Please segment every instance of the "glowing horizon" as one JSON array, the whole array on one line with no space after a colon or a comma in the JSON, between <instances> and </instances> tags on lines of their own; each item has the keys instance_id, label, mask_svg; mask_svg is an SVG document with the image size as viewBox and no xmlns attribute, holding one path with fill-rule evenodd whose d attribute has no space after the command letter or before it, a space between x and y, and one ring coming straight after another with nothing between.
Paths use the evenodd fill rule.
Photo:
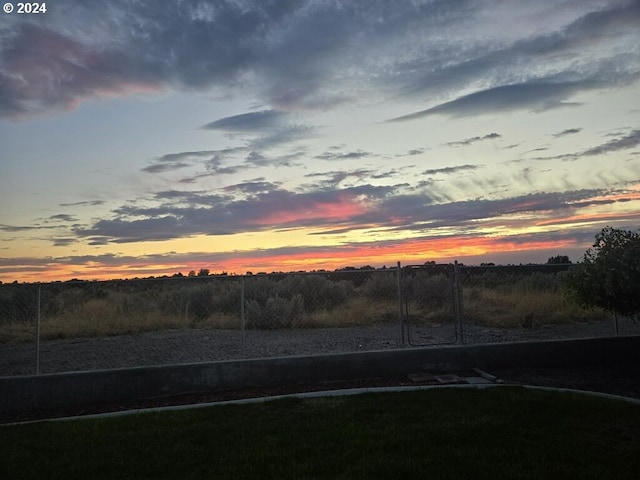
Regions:
<instances>
[{"instance_id":1,"label":"glowing horizon","mask_svg":"<svg viewBox=\"0 0 640 480\"><path fill-rule=\"evenodd\" d=\"M170 259L166 264L154 263L150 258L110 267L104 263L89 261L79 267L52 262L42 266L44 271L33 273L33 266L27 267L28 271L23 276L12 279L21 282L63 281L72 279L89 280L105 280L180 274L186 275L190 271L198 271L203 268L210 270L210 274L223 273L241 275L251 272L287 272L321 270L331 271L349 266L358 267L368 265L378 268L383 266L394 267L399 261L403 265L423 264L429 261L440 263L452 263L455 259L463 264L466 258L486 257L486 262L498 259L505 253L539 253L539 264L555 254L560 254L576 247L572 240L554 241L533 240L529 242L514 241L505 236L501 238L467 239L438 238L380 246L375 245L351 246L314 252L311 257L307 252L267 255L255 258L255 252L244 252L254 254L244 258L241 251L226 258L223 265L215 261L214 254L211 261L206 260L207 253L193 253L201 259L188 265ZM1 281L8 283L1 270ZM523 254L524 263L537 263L528 261ZM17 265L12 272L17 271Z\"/></svg>"}]
</instances>

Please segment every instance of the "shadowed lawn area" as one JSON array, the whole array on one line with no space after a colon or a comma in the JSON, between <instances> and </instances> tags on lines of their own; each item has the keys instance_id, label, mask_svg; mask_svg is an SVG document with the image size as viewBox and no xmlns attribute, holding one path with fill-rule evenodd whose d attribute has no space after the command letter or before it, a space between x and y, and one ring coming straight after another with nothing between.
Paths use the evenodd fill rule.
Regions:
<instances>
[{"instance_id":1,"label":"shadowed lawn area","mask_svg":"<svg viewBox=\"0 0 640 480\"><path fill-rule=\"evenodd\" d=\"M182 411L0 427L0 477L9 479L34 478L158 478L252 478L341 478L345 479L398 478L594 478L636 478L640 468L640 405L575 394L527 390L521 387L483 389L450 389L307 399L286 399L253 404L220 406Z\"/></svg>"}]
</instances>

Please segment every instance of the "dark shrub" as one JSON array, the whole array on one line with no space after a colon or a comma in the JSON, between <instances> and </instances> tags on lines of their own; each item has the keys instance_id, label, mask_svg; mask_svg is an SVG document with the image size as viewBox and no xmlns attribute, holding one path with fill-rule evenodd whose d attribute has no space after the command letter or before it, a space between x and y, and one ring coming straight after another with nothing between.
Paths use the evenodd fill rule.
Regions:
<instances>
[{"instance_id":1,"label":"dark shrub","mask_svg":"<svg viewBox=\"0 0 640 480\"><path fill-rule=\"evenodd\" d=\"M0 286L0 321L3 323L10 323L14 321L35 322L37 314L37 285L23 285L19 284L15 285L10 284Z\"/></svg>"},{"instance_id":2,"label":"dark shrub","mask_svg":"<svg viewBox=\"0 0 640 480\"><path fill-rule=\"evenodd\" d=\"M383 300L397 298L398 286L396 272L394 271L373 274L361 288L364 295L370 299Z\"/></svg>"},{"instance_id":3,"label":"dark shrub","mask_svg":"<svg viewBox=\"0 0 640 480\"><path fill-rule=\"evenodd\" d=\"M420 306L424 308L431 307L439 307L451 305L453 300L453 289L452 280L444 274L430 275L421 275L419 274L411 279L411 286L412 298L417 301Z\"/></svg>"},{"instance_id":4,"label":"dark shrub","mask_svg":"<svg viewBox=\"0 0 640 480\"><path fill-rule=\"evenodd\" d=\"M301 295L304 299L304 304L306 312L312 312L320 310L331 310L340 305L344 304L348 299L353 287L350 281L332 281L320 275L304 275L298 276L288 277L288 290L294 295Z\"/></svg>"},{"instance_id":5,"label":"dark shrub","mask_svg":"<svg viewBox=\"0 0 640 480\"><path fill-rule=\"evenodd\" d=\"M300 294L296 294L290 300L277 295L270 298L263 304L255 300L250 300L246 302L245 309L246 327L256 329L270 329L291 328L296 326L300 321L304 312L304 299Z\"/></svg>"}]
</instances>

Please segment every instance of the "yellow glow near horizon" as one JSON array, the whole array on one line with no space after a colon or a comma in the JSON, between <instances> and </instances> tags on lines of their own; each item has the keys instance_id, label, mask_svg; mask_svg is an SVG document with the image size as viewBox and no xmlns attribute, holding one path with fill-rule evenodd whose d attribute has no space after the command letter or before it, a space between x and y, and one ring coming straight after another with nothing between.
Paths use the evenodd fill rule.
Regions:
<instances>
[{"instance_id":1,"label":"yellow glow near horizon","mask_svg":"<svg viewBox=\"0 0 640 480\"><path fill-rule=\"evenodd\" d=\"M393 244L357 244L334 249L302 251L284 254L270 253L267 249L262 256L256 256L254 250L238 251L237 256L227 257L222 265L215 264L215 253L211 261L201 260L185 265L186 259L178 261L168 256L164 262L161 256L152 259L144 258L124 264L117 263L113 265L90 260L78 265L68 265L62 262L51 262L35 268L31 266L22 273L20 266L13 267L12 274L15 280L29 282L63 280L74 278L93 280L171 275L178 272L185 274L189 271L207 267L213 273L227 272L231 274L243 274L248 271L261 272L324 269L331 270L349 265L354 266L368 265L379 266L383 265L394 266L399 260L404 264L421 264L428 260L442 261L509 252L550 250L573 246L572 241L539 241L525 242L508 236L466 238L437 238L406 240Z\"/></svg>"},{"instance_id":2,"label":"yellow glow near horizon","mask_svg":"<svg viewBox=\"0 0 640 480\"><path fill-rule=\"evenodd\" d=\"M206 268L213 272L244 273L248 271L284 271L340 268L349 265L393 265L398 261L405 263L423 263L427 260L443 260L515 252L576 247L568 241L529 242L525 236L548 233L550 226L555 231L592 227L594 232L605 225L626 219L630 221L640 220L639 191L629 190L624 194L607 197L585 200L585 206L548 216L529 213L515 213L467 222L463 235L454 226L429 229L428 224L412 230L396 231L393 226L364 225L348 230L346 225L276 229L229 235L213 236L202 235L165 241L127 243L91 246L78 243L53 247L50 240L42 238L20 240L16 238L11 240L11 257L5 256L4 266L0 267L0 279L5 282L14 280L31 282L38 281L67 280L71 278L94 279L126 278L168 275Z\"/></svg>"}]
</instances>

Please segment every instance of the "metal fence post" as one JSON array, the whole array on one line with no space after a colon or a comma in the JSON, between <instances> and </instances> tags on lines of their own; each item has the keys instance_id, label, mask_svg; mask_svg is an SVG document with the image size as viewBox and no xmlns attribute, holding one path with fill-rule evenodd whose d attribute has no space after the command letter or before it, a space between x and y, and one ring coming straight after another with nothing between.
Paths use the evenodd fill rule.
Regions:
<instances>
[{"instance_id":1,"label":"metal fence post","mask_svg":"<svg viewBox=\"0 0 640 480\"><path fill-rule=\"evenodd\" d=\"M454 302L454 308L456 319L457 325L457 329L459 333L460 343L465 345L462 316L462 294L460 282L459 269L459 265L456 259L454 262L454 280L453 284Z\"/></svg>"},{"instance_id":2,"label":"metal fence post","mask_svg":"<svg viewBox=\"0 0 640 480\"><path fill-rule=\"evenodd\" d=\"M398 260L397 265L397 292L398 308L398 312L400 327L400 345L405 348L405 327L403 311L402 282L402 273L401 264Z\"/></svg>"},{"instance_id":3,"label":"metal fence post","mask_svg":"<svg viewBox=\"0 0 640 480\"><path fill-rule=\"evenodd\" d=\"M37 306L36 304L37 309L36 322L36 375L40 375L40 335L41 313L41 285L39 282L37 292Z\"/></svg>"},{"instance_id":4,"label":"metal fence post","mask_svg":"<svg viewBox=\"0 0 640 480\"><path fill-rule=\"evenodd\" d=\"M241 280L240 289L240 309L241 331L241 357L245 359L245 297L245 277L243 276Z\"/></svg>"}]
</instances>

